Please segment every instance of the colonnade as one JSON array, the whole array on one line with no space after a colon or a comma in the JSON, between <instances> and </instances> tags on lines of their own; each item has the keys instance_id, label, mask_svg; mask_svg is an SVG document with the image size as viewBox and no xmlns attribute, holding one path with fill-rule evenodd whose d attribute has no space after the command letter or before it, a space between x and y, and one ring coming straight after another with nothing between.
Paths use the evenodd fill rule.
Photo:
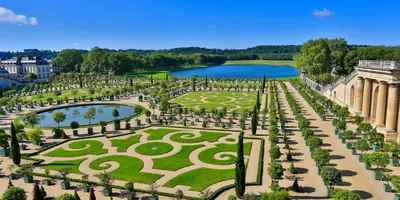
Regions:
<instances>
[{"instance_id":1,"label":"colonnade","mask_svg":"<svg viewBox=\"0 0 400 200\"><path fill-rule=\"evenodd\" d=\"M355 111L359 113L364 117L370 118L373 112L375 111L374 120L374 125L381 127L389 131L396 131L397 127L399 96L399 84L391 84L386 81L375 80L368 78L361 77L359 76L357 80L355 94L355 103L354 107ZM378 88L378 93L376 94L372 92L374 80L379 83ZM372 102L375 94L376 102ZM376 110L373 109L373 105L375 105Z\"/></svg>"}]
</instances>

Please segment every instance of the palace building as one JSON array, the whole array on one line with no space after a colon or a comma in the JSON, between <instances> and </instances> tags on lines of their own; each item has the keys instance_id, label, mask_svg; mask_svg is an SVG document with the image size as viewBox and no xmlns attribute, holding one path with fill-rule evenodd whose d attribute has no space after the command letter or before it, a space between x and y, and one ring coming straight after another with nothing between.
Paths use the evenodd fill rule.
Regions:
<instances>
[{"instance_id":1,"label":"palace building","mask_svg":"<svg viewBox=\"0 0 400 200\"><path fill-rule=\"evenodd\" d=\"M51 72L57 73L59 72L57 67L50 61L52 60L43 59L39 56L30 56L28 57L16 57L9 59L4 59L0 60L0 67L1 71L6 72L8 72L8 74L25 75L29 73L33 73L37 75L37 79L49 79L51 76Z\"/></svg>"},{"instance_id":2,"label":"palace building","mask_svg":"<svg viewBox=\"0 0 400 200\"><path fill-rule=\"evenodd\" d=\"M396 61L381 61L361 60L352 73L346 77L342 77L335 82L329 85L319 85L302 75L302 80L315 89L319 91L328 98L342 106L347 106L351 112L364 117L366 121L370 123L380 131L384 133L386 141L395 141L400 142L400 117L399 102L400 70L400 62Z\"/></svg>"}]
</instances>

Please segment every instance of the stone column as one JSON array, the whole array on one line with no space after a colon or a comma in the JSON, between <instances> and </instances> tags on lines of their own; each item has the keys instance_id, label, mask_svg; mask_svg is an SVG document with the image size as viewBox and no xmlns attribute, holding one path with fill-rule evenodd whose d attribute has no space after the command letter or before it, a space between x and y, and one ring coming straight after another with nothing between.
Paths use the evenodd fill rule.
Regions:
<instances>
[{"instance_id":1,"label":"stone column","mask_svg":"<svg viewBox=\"0 0 400 200\"><path fill-rule=\"evenodd\" d=\"M377 102L376 117L375 124L379 126L384 125L385 115L386 109L386 104L387 92L388 86L386 82L381 81L380 83L379 81L379 88Z\"/></svg>"},{"instance_id":2,"label":"stone column","mask_svg":"<svg viewBox=\"0 0 400 200\"><path fill-rule=\"evenodd\" d=\"M364 88L363 95L362 115L362 116L367 117L370 115L371 103L371 94L372 82L373 84L372 79L365 78Z\"/></svg>"},{"instance_id":3,"label":"stone column","mask_svg":"<svg viewBox=\"0 0 400 200\"><path fill-rule=\"evenodd\" d=\"M395 85L391 84L389 88L388 95L388 101L386 119L386 126L385 128L389 130L395 130L397 125L397 120L398 106L399 90L398 85Z\"/></svg>"},{"instance_id":4,"label":"stone column","mask_svg":"<svg viewBox=\"0 0 400 200\"><path fill-rule=\"evenodd\" d=\"M354 95L356 95L355 99L356 99L355 105L355 109L357 112L361 112L362 110L363 97L364 85L364 79L362 77L358 77L357 82L356 94Z\"/></svg>"}]
</instances>

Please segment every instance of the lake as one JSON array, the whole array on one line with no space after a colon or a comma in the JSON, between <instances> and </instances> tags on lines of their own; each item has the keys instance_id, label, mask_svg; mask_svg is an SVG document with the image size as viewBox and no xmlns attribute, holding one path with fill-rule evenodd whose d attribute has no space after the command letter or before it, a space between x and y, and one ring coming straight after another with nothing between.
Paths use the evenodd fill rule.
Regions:
<instances>
[{"instance_id":1,"label":"lake","mask_svg":"<svg viewBox=\"0 0 400 200\"><path fill-rule=\"evenodd\" d=\"M81 125L88 125L90 121L83 117L84 113L90 108L95 108L97 112L96 111L95 119L90 120L92 124L98 123L103 120L108 122L113 120L112 112L114 109L118 109L120 116L117 118L120 119L134 115L132 106L123 105L98 104L100 105L72 106L74 107L61 108L47 111L39 113L38 116L43 116L43 120L41 120L38 126L47 127L57 127L57 123L55 123L52 119L53 114L57 112L63 112L66 116L66 120L60 124L60 126L69 127L72 121L77 121Z\"/></svg>"},{"instance_id":2,"label":"lake","mask_svg":"<svg viewBox=\"0 0 400 200\"><path fill-rule=\"evenodd\" d=\"M197 75L202 78L207 76L211 78L262 78L265 74L267 78L283 78L297 76L299 75L295 68L291 66L282 66L260 65L220 65L216 66L213 66L201 68L196 68L178 71L170 72L168 76L185 77L192 77L193 75Z\"/></svg>"}]
</instances>

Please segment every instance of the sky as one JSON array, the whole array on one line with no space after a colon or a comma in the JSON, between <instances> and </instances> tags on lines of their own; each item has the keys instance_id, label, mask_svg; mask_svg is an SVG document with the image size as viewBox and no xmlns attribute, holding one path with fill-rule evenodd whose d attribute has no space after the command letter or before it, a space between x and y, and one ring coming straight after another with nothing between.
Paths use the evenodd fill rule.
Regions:
<instances>
[{"instance_id":1,"label":"sky","mask_svg":"<svg viewBox=\"0 0 400 200\"><path fill-rule=\"evenodd\" d=\"M261 45L301 44L308 40L322 37L327 38L345 37L349 44L386 45L400 45L400 0L263 0L111 0L0 0L0 51L14 51L32 48L42 49L59 50L70 48L85 49L90 49L95 46L113 49L166 49L178 47L189 47L194 46L212 48L245 48Z\"/></svg>"}]
</instances>

